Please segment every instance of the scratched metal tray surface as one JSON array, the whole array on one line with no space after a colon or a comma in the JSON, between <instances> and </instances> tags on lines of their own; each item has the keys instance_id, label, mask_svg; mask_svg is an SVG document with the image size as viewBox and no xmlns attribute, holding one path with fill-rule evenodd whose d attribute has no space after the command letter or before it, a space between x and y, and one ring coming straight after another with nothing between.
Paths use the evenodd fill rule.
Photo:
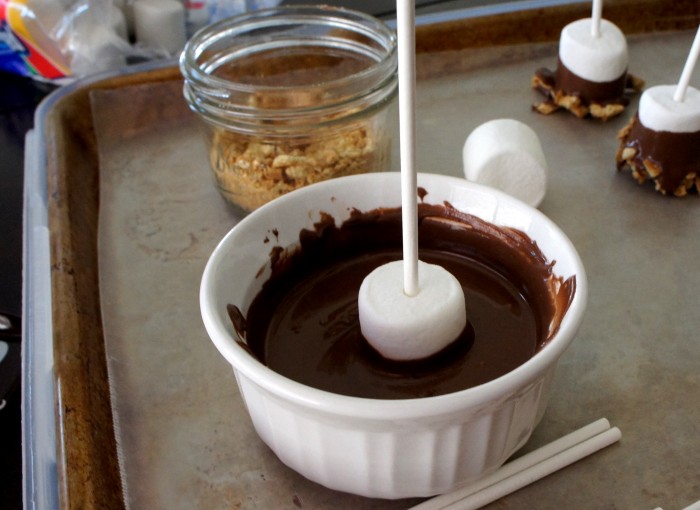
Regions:
<instances>
[{"instance_id":1,"label":"scratched metal tray surface","mask_svg":"<svg viewBox=\"0 0 700 510\"><path fill-rule=\"evenodd\" d=\"M48 265L43 271L50 286L50 328L30 328L32 344L47 338L53 349L52 367L56 425L55 481L61 508L404 508L419 501L380 501L333 492L308 481L282 465L256 436L241 403L231 369L210 344L199 317L197 295L202 268L215 244L240 218L217 194L210 179L205 149L197 122L182 101L180 76L174 65L159 65L77 83L51 98L37 114L37 166L44 175ZM566 232L580 253L588 273L591 299L581 331L559 365L548 412L523 451L531 450L604 415L623 432L622 442L493 504L492 508L680 508L700 498L700 399L700 343L696 296L700 275L693 267L700 249L700 197L666 198L615 169L616 134L636 110L638 97L619 118L606 122L578 119L564 112L542 117L529 108L538 98L529 83L536 68L555 66L556 34L567 20L585 16L585 10L569 7L462 22L461 30L481 36L455 45L456 24L419 28L418 139L418 170L461 176L461 147L472 129L490 119L507 117L524 121L539 134L549 165L548 193L539 208ZM672 82L679 75L698 22L697 6L691 6L662 25L629 25L630 70L651 85ZM520 40L503 39L504 26L520 26L525 19L550 31L522 29ZM624 12L625 1L612 3L611 18ZM24 312L42 315L40 297ZM657 3L640 2L649 14ZM35 235L34 251L43 244ZM27 285L30 295L41 289Z\"/></svg>"}]
</instances>

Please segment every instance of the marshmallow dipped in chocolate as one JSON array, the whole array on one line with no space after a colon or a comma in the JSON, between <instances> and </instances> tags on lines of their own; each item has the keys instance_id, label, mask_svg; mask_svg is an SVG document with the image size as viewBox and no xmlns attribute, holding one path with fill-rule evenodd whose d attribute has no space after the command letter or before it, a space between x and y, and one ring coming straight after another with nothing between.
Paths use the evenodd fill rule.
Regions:
<instances>
[{"instance_id":1,"label":"marshmallow dipped in chocolate","mask_svg":"<svg viewBox=\"0 0 700 510\"><path fill-rule=\"evenodd\" d=\"M459 338L467 325L467 314L463 289L457 278L442 266L423 262L418 259L418 192L415 159L415 0L397 0L398 77L399 83L399 126L402 199L402 231L403 259L378 266L363 280L358 297L359 322L363 336L378 353L391 360L408 361L426 358L439 353Z\"/></svg>"},{"instance_id":2,"label":"marshmallow dipped in chocolate","mask_svg":"<svg viewBox=\"0 0 700 510\"><path fill-rule=\"evenodd\" d=\"M657 191L664 195L685 196L692 190L700 191L700 90L689 85L700 51L700 27L699 27L677 85L660 85L651 87L642 94L637 113L618 134L619 144L616 158L618 170L630 170L633 177L641 184L649 181L653 182Z\"/></svg>"},{"instance_id":3,"label":"marshmallow dipped in chocolate","mask_svg":"<svg viewBox=\"0 0 700 510\"><path fill-rule=\"evenodd\" d=\"M532 87L545 96L544 101L534 104L533 109L544 114L549 114L561 109L566 109L579 118L591 117L607 120L622 113L629 102L629 98L643 88L644 82L628 72L628 50L625 35L614 23L602 18L602 0L593 0L592 17L578 20L566 25L561 32L556 71L545 68L538 69L532 79Z\"/></svg>"}]
</instances>

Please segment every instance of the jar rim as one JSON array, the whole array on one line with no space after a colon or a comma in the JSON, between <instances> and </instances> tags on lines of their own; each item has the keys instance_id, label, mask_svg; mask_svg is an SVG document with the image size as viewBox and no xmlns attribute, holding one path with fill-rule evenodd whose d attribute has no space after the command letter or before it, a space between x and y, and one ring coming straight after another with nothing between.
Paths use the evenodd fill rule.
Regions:
<instances>
[{"instance_id":1,"label":"jar rim","mask_svg":"<svg viewBox=\"0 0 700 510\"><path fill-rule=\"evenodd\" d=\"M307 91L315 89L329 91L343 91L344 95L334 102L320 104L314 109L307 105L303 110L324 110L327 106L335 107L375 92L395 79L397 61L396 34L382 21L368 14L345 8L326 6L301 5L297 6L281 6L253 11L219 21L200 29L187 43L180 57L180 68L191 94L197 97L199 106L215 114L219 111L273 112L277 116L300 111L298 107L280 108L268 108L237 102L226 102L236 95L246 96L256 93L291 92L297 89ZM332 47L342 41L344 48L376 59L371 65L346 75L303 86L295 84L258 84L246 83L220 77L212 74L224 60L228 62L237 58L231 51L235 37L241 38L254 30L281 29L285 27L306 26L344 29L350 34L356 34L366 39L353 41L349 38L337 39L308 36L304 39L297 35L285 37L283 32L274 40L259 36L259 41L247 42L239 48L251 48L283 47L284 41L292 41L300 47L304 44ZM229 39L232 44L202 61L202 57L213 45L222 43Z\"/></svg>"}]
</instances>

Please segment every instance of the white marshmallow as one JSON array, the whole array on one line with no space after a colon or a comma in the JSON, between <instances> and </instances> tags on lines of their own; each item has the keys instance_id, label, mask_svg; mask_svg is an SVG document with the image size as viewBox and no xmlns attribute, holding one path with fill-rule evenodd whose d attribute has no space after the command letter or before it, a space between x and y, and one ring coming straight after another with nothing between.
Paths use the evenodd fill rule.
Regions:
<instances>
[{"instance_id":1,"label":"white marshmallow","mask_svg":"<svg viewBox=\"0 0 700 510\"><path fill-rule=\"evenodd\" d=\"M186 42L185 11L183 4L176 0L136 0L133 6L135 35L138 42L155 48L165 50L170 56L174 56L182 50Z\"/></svg>"},{"instance_id":2,"label":"white marshmallow","mask_svg":"<svg viewBox=\"0 0 700 510\"><path fill-rule=\"evenodd\" d=\"M608 82L618 79L626 72L628 65L628 52L626 38L620 29L614 24L606 20L601 20L599 37L593 36L591 32L592 18L585 18L571 23L564 27L561 33L559 49L559 58L568 69L581 78L595 82Z\"/></svg>"},{"instance_id":3,"label":"white marshmallow","mask_svg":"<svg viewBox=\"0 0 700 510\"><path fill-rule=\"evenodd\" d=\"M673 96L676 90L676 85L660 85L645 90L641 97L639 107L639 119L643 126L656 131L664 131L680 133L685 132L700 132L700 91L692 87L687 88L684 101L680 102L674 100Z\"/></svg>"},{"instance_id":4,"label":"white marshmallow","mask_svg":"<svg viewBox=\"0 0 700 510\"><path fill-rule=\"evenodd\" d=\"M538 135L527 124L511 119L495 119L487 122L474 129L468 137L463 148L463 161L465 177L469 180L499 189L535 207L540 204L546 193L547 177L547 164Z\"/></svg>"},{"instance_id":5,"label":"white marshmallow","mask_svg":"<svg viewBox=\"0 0 700 510\"><path fill-rule=\"evenodd\" d=\"M363 280L358 296L359 318L363 336L381 355L389 359L404 361L422 359L438 352L457 339L466 326L466 311L463 290L458 280L442 267L419 261L419 293L411 297L405 294L403 288L403 261L399 260L378 267Z\"/></svg>"}]
</instances>

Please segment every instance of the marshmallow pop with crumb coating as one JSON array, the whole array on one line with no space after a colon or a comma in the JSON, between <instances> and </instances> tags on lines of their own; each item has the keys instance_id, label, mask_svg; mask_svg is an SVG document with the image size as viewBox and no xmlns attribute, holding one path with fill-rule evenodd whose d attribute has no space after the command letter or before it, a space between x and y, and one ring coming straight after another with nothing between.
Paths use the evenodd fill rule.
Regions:
<instances>
[{"instance_id":1,"label":"marshmallow pop with crumb coating","mask_svg":"<svg viewBox=\"0 0 700 510\"><path fill-rule=\"evenodd\" d=\"M654 183L657 191L664 195L685 196L692 189L700 191L700 91L689 85L696 64L700 55L700 26L696 35L677 85L661 85L650 88L642 94L638 112L618 134L619 144L616 158L618 170L629 168L639 184L651 179Z\"/></svg>"},{"instance_id":2,"label":"marshmallow pop with crumb coating","mask_svg":"<svg viewBox=\"0 0 700 510\"><path fill-rule=\"evenodd\" d=\"M594 20L590 17L572 22L563 28L561 33L557 67L555 72L545 68L538 69L532 79L532 87L545 96L545 100L533 105L533 109L544 114L550 114L562 108L568 110L579 118L590 117L607 120L620 114L628 103L631 96L643 88L643 81L628 73L628 54L626 38L620 29L610 21L601 19L598 30L593 29Z\"/></svg>"},{"instance_id":3,"label":"marshmallow pop with crumb coating","mask_svg":"<svg viewBox=\"0 0 700 510\"><path fill-rule=\"evenodd\" d=\"M629 169L634 177L640 184L650 180L654 183L656 190L664 195L685 196L693 189L700 190L700 90L688 86L683 102L674 99L675 85L661 85L649 88L642 94L638 112L618 134L619 144L616 158L618 170Z\"/></svg>"}]
</instances>

